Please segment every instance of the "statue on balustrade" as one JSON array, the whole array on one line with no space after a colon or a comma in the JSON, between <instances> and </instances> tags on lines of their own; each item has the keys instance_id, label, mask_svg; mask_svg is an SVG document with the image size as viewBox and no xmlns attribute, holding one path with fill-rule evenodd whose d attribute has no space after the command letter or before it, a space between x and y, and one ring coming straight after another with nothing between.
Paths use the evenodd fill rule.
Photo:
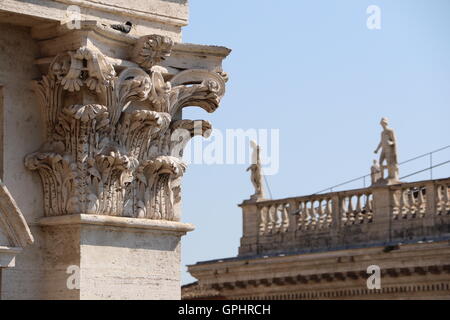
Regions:
<instances>
[{"instance_id":1,"label":"statue on balustrade","mask_svg":"<svg viewBox=\"0 0 450 320\"><path fill-rule=\"evenodd\" d=\"M377 160L373 160L373 164L371 168L371 181L372 185L374 185L378 183L382 178L382 171L380 166Z\"/></svg>"},{"instance_id":2,"label":"statue on balustrade","mask_svg":"<svg viewBox=\"0 0 450 320\"><path fill-rule=\"evenodd\" d=\"M374 154L377 154L381 148L379 163L381 170L381 179L379 179L378 184L392 184L399 183L399 173L397 155L397 143L396 136L394 130L388 127L388 118L382 118L380 123L383 128L381 135L381 140ZM384 178L384 172L386 168L388 170L388 174L387 178Z\"/></svg>"},{"instance_id":3,"label":"statue on balustrade","mask_svg":"<svg viewBox=\"0 0 450 320\"><path fill-rule=\"evenodd\" d=\"M263 178L262 171L260 154L261 148L253 139L250 143L253 149L252 160L252 164L246 169L251 171L251 180L253 185L255 189L255 193L251 196L251 200L259 200L264 198L263 185Z\"/></svg>"}]
</instances>

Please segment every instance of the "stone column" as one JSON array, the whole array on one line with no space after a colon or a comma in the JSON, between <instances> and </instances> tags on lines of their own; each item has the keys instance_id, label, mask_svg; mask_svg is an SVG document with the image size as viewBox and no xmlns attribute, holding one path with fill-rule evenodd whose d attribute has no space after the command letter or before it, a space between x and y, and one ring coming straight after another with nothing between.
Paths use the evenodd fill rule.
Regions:
<instances>
[{"instance_id":1,"label":"stone column","mask_svg":"<svg viewBox=\"0 0 450 320\"><path fill-rule=\"evenodd\" d=\"M434 229L436 222L436 214L437 210L436 205L437 193L437 189L436 185L434 181L428 181L425 186L426 192L426 205L425 216L423 219L424 234L432 234L436 231Z\"/></svg>"},{"instance_id":2,"label":"stone column","mask_svg":"<svg viewBox=\"0 0 450 320\"><path fill-rule=\"evenodd\" d=\"M373 222L370 229L370 233L369 238L371 242L388 242L391 240L392 210L393 210L391 201L392 193L389 187L373 187Z\"/></svg>"},{"instance_id":3,"label":"stone column","mask_svg":"<svg viewBox=\"0 0 450 320\"><path fill-rule=\"evenodd\" d=\"M182 158L183 146L195 135L207 136L212 126L204 120L182 120L182 108L196 105L210 113L215 111L225 91L226 74L221 71L221 61L230 51L224 48L211 48L219 53L212 59L207 58L203 68L181 70L172 66L178 63L188 68L197 57L192 52L196 50L207 56L209 48L185 46L183 51L168 36L152 35L135 38L93 22L84 21L78 30L64 26L35 33L43 58L36 60L41 69L49 68L34 85L44 124L45 142L39 149L25 157L25 167L39 175L43 191L43 217L33 225L37 234L37 242L33 252L23 258L24 274L16 273L8 278L7 298L68 299L180 299L180 237L195 228L192 224L181 223L181 179L187 167ZM173 49L178 57L167 65ZM27 269L32 271L32 276L25 275ZM192 57L183 62L183 55Z\"/></svg>"},{"instance_id":4,"label":"stone column","mask_svg":"<svg viewBox=\"0 0 450 320\"><path fill-rule=\"evenodd\" d=\"M332 240L332 244L336 246L340 244L341 240L340 236L341 232L341 228L342 220L341 211L342 209L341 200L338 194L337 193L333 195L331 199L332 203L332 221L330 231L330 236Z\"/></svg>"},{"instance_id":5,"label":"stone column","mask_svg":"<svg viewBox=\"0 0 450 320\"><path fill-rule=\"evenodd\" d=\"M248 200L239 205L242 209L243 221L243 235L240 242L239 253L240 256L257 254L257 248L259 227L259 223L260 219L258 215L259 215L259 211L257 205L257 201Z\"/></svg>"},{"instance_id":6,"label":"stone column","mask_svg":"<svg viewBox=\"0 0 450 320\"><path fill-rule=\"evenodd\" d=\"M40 224L46 235L46 248L44 282L40 298L50 299L180 299L180 284L179 280L180 266L180 236L194 229L194 225L177 222L81 214L42 218Z\"/></svg>"}]
</instances>

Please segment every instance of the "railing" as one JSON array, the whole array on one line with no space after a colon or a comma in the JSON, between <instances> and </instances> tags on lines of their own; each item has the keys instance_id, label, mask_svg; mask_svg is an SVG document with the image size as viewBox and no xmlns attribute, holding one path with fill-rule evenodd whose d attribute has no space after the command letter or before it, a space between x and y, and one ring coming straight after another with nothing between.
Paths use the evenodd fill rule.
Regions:
<instances>
[{"instance_id":1,"label":"railing","mask_svg":"<svg viewBox=\"0 0 450 320\"><path fill-rule=\"evenodd\" d=\"M394 241L412 241L450 236L450 178L402 184L392 186L376 187L283 199L248 203L242 205L244 212L253 206L253 213L244 222L246 231L241 244L240 254L268 253L295 250L309 250L386 243Z\"/></svg>"},{"instance_id":2,"label":"railing","mask_svg":"<svg viewBox=\"0 0 450 320\"><path fill-rule=\"evenodd\" d=\"M430 172L430 179L433 179L433 169L449 164L450 160L438 163L434 163L434 155L446 150L450 149L450 145L435 150L415 157L399 163L399 167L412 162L418 160L425 158L429 158L429 166L423 169L413 172L401 177L400 180L405 179L422 173L428 171ZM367 183L371 178L371 174L366 174L366 175L355 178L333 186L317 192L314 194L321 194L325 192L331 192L336 191L336 189L355 182L361 181L365 189Z\"/></svg>"},{"instance_id":3,"label":"railing","mask_svg":"<svg viewBox=\"0 0 450 320\"><path fill-rule=\"evenodd\" d=\"M324 230L329 229L333 220L333 212L332 199L327 197L312 197L310 198L305 198L294 201L291 202L292 209L297 218L296 223L297 230Z\"/></svg>"},{"instance_id":4,"label":"railing","mask_svg":"<svg viewBox=\"0 0 450 320\"><path fill-rule=\"evenodd\" d=\"M283 200L273 200L258 204L259 220L259 235L265 235L279 233L288 232L291 223L294 223L294 229L303 231L326 230L330 229L335 218L338 216L343 226L356 224L371 223L373 219L373 195L370 189L346 192L325 194L294 198ZM293 215L295 219L290 219L288 215Z\"/></svg>"},{"instance_id":5,"label":"railing","mask_svg":"<svg viewBox=\"0 0 450 320\"><path fill-rule=\"evenodd\" d=\"M266 206L260 207L260 217L259 232L262 234L270 234L276 232L286 232L289 225L289 219L287 210L288 204L275 202L275 203Z\"/></svg>"}]
</instances>

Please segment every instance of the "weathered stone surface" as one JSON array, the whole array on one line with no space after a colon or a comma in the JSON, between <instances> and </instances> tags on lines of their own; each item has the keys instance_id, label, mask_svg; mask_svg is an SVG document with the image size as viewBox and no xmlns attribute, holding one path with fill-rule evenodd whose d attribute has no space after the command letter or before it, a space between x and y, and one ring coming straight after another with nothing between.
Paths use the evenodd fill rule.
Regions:
<instances>
[{"instance_id":1,"label":"weathered stone surface","mask_svg":"<svg viewBox=\"0 0 450 320\"><path fill-rule=\"evenodd\" d=\"M183 0L120 1L92 1L72 0L29 2L7 0L0 2L0 26L0 95L4 128L1 171L35 238L35 244L27 247L16 257L18 249L0 248L1 266L16 266L2 272L2 299L180 299L180 237L194 229L192 225L181 223L181 178L187 166L181 160L183 147L198 132L206 137L211 126L207 121L199 121L202 130L193 130L197 122L182 118L182 108L198 105L209 113L216 110L225 91L226 74L222 71L222 61L230 52L228 48L178 43L181 39L181 27L187 24L187 2ZM81 7L81 21L76 28L64 17L69 4ZM80 268L81 276L75 289L68 284L71 268ZM112 29L111 24L123 24L125 19L133 23L129 33ZM0 242L9 239L7 233L1 231Z\"/></svg>"},{"instance_id":2,"label":"weathered stone surface","mask_svg":"<svg viewBox=\"0 0 450 320\"><path fill-rule=\"evenodd\" d=\"M22 213L5 185L0 180L0 213L1 211L0 220L0 246L22 248L34 242L34 239L31 233L28 225Z\"/></svg>"},{"instance_id":3,"label":"weathered stone surface","mask_svg":"<svg viewBox=\"0 0 450 320\"><path fill-rule=\"evenodd\" d=\"M39 77L39 71L33 63L38 55L38 46L31 37L27 28L2 24L0 28L0 79L0 83L3 87L3 143L1 149L4 169L2 179L14 198L29 224L35 222L42 214L42 191L38 176L28 174L23 164L24 156L40 147L44 140L44 133L40 110L36 104L36 97L32 85L32 80Z\"/></svg>"},{"instance_id":4,"label":"weathered stone surface","mask_svg":"<svg viewBox=\"0 0 450 320\"><path fill-rule=\"evenodd\" d=\"M24 217L5 185L0 180L0 278L6 267L7 268L11 268L15 266L16 256L22 253L24 247L33 244L34 239ZM0 286L0 299L2 291Z\"/></svg>"},{"instance_id":5,"label":"weathered stone surface","mask_svg":"<svg viewBox=\"0 0 450 320\"><path fill-rule=\"evenodd\" d=\"M293 198L261 201L254 203L246 201L240 205L243 209L244 234L241 240L240 255L247 256L276 253L323 250L355 246L383 244L393 241L417 241L426 239L431 240L450 235L447 230L450 223L449 179L442 179L394 185L338 192Z\"/></svg>"},{"instance_id":6,"label":"weathered stone surface","mask_svg":"<svg viewBox=\"0 0 450 320\"><path fill-rule=\"evenodd\" d=\"M188 270L198 281L183 287L183 299L275 299L279 300L310 299L450 299L450 178L408 183L395 183L397 174L396 150L385 151L382 160L389 157L387 164L391 173L386 180L372 179L375 183L369 188L273 200L247 200L240 204L243 214L243 234L237 257L203 262L188 266ZM367 286L369 267L380 268L381 287L376 290ZM395 137L383 120L384 131L380 146L395 149ZM374 175L381 175L379 170L373 169Z\"/></svg>"},{"instance_id":7,"label":"weathered stone surface","mask_svg":"<svg viewBox=\"0 0 450 320\"><path fill-rule=\"evenodd\" d=\"M200 106L208 112L214 112L225 92L225 80L222 74L202 69L193 69L180 72L166 81L158 64L171 53L173 41L161 35L144 36L136 42L131 57L138 66L123 69L119 74L94 44L58 54L51 63L48 72L35 86L44 117L46 132L46 141L39 151L28 155L25 161L27 168L38 171L42 179L44 191L44 205L46 217L78 213L101 214L161 220L179 220L179 212L174 212L180 201L180 179L186 168L181 158L182 147L193 136L186 126L193 125L193 120L179 120L182 108L190 106ZM74 32L68 32L64 36L71 37ZM84 37L91 39L88 32Z\"/></svg>"},{"instance_id":8,"label":"weathered stone surface","mask_svg":"<svg viewBox=\"0 0 450 320\"><path fill-rule=\"evenodd\" d=\"M2 22L31 26L41 25L44 23L56 25L70 21L71 10L74 10L71 6L75 6L75 12L79 9L80 16L81 20L96 20L107 26L127 21L131 21L133 24L130 34L137 36L155 33L168 36L177 41L181 41L181 27L187 25L188 21L188 7L187 0L140 0L126 1L118 0L110 1L62 0L41 0L37 2L10 0L4 0L0 2L0 17Z\"/></svg>"},{"instance_id":9,"label":"weathered stone surface","mask_svg":"<svg viewBox=\"0 0 450 320\"><path fill-rule=\"evenodd\" d=\"M45 254L40 272L45 281L41 290L39 298L51 299L179 299L180 278L179 274L180 236L193 229L193 225L170 222L151 222L126 218L85 215L44 218L40 221L40 225L43 231L43 240L45 244ZM68 269L72 265L80 268L79 286L71 289L67 284L69 280ZM19 297L26 292L15 292Z\"/></svg>"},{"instance_id":10,"label":"weathered stone surface","mask_svg":"<svg viewBox=\"0 0 450 320\"><path fill-rule=\"evenodd\" d=\"M385 247L375 247L330 251L306 254L292 254L234 258L199 263L188 267L189 272L198 279L197 289L189 288L183 289L183 297L187 299L242 299L246 300L261 299L279 300L358 299L450 299L450 246L447 240L434 243L408 244L393 247L390 251ZM369 290L367 286L368 273L367 268L372 265L378 265L381 270L381 289Z\"/></svg>"}]
</instances>

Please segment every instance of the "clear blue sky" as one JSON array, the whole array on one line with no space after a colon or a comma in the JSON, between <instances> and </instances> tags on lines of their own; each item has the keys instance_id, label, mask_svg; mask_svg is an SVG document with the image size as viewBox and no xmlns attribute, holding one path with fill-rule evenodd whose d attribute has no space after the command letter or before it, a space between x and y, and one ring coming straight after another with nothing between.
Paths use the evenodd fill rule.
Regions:
<instances>
[{"instance_id":1,"label":"clear blue sky","mask_svg":"<svg viewBox=\"0 0 450 320\"><path fill-rule=\"evenodd\" d=\"M229 74L227 93L219 109L213 114L207 114L201 110L187 111L184 117L194 119L208 119L218 130L259 128L280 130L280 171L268 179L274 198L309 194L346 180L368 173L380 135L379 119L383 116L388 117L397 134L400 161L450 144L450 1L446 0L340 0L302 0L298 1L240 0L190 0L190 25L183 30L183 42L222 45L234 50L224 63L224 68ZM195 224L197 228L182 239L183 284L195 280L186 273L185 265L207 260L236 256L242 231L241 211L237 204L248 198L253 191L245 165L201 165L191 164L183 180L183 221ZM369 30L366 25L368 5L378 5L381 10L381 30ZM426 167L428 159L401 168L401 175ZM434 171L436 177L450 177L450 164ZM435 157L435 162L450 160L450 151ZM408 180L420 180L429 178L428 173Z\"/></svg>"}]
</instances>

